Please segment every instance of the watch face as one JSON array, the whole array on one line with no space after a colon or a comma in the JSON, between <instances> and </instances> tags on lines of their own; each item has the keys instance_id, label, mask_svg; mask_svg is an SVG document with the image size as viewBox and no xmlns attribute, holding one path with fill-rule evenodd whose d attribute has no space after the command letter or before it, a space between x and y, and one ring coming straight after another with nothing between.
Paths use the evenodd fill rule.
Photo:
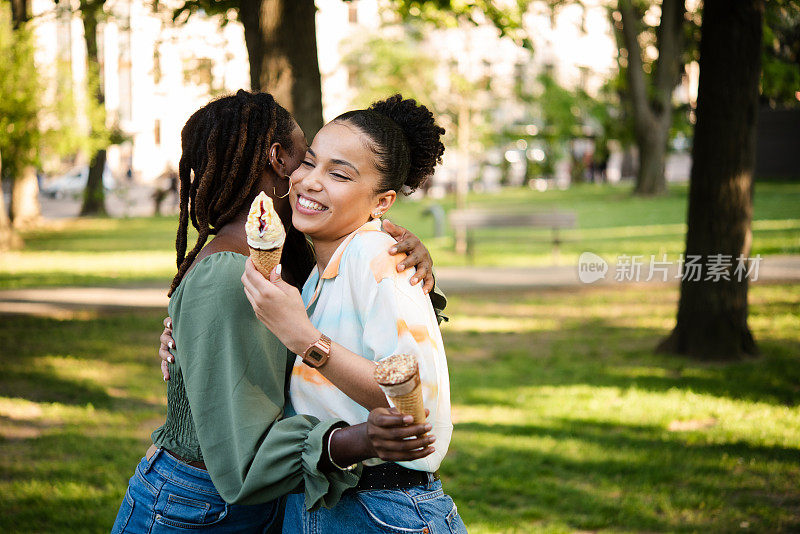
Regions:
<instances>
[{"instance_id":1,"label":"watch face","mask_svg":"<svg viewBox=\"0 0 800 534\"><path fill-rule=\"evenodd\" d=\"M330 340L323 335L320 339L307 350L302 359L308 365L315 368L325 364L329 355L330 349Z\"/></svg>"}]
</instances>

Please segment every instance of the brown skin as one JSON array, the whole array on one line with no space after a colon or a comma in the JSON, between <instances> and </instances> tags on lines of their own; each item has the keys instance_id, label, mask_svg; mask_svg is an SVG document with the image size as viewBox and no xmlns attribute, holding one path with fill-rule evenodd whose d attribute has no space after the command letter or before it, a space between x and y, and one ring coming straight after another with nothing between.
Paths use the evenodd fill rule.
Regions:
<instances>
[{"instance_id":1,"label":"brown skin","mask_svg":"<svg viewBox=\"0 0 800 534\"><path fill-rule=\"evenodd\" d=\"M434 279L432 269L433 263L429 252L416 235L403 227L392 223L389 219L384 219L382 225L383 230L393 237L398 243L388 251L390 255L405 253L407 257L403 262L397 265L397 271L401 272L412 267L416 267L416 273L410 280L411 286L423 281L423 290L426 295L434 288Z\"/></svg>"},{"instance_id":2,"label":"brown skin","mask_svg":"<svg viewBox=\"0 0 800 534\"><path fill-rule=\"evenodd\" d=\"M411 425L413 416L400 414L396 408L376 408L370 412L367 423L346 427L334 433L331 443L331 457L338 466L347 466L367 458L379 458L386 461L404 461L422 458L433 452L433 448L429 446L434 440L433 436L416 437L432 429L430 423ZM426 417L430 412L426 409Z\"/></svg>"}]
</instances>

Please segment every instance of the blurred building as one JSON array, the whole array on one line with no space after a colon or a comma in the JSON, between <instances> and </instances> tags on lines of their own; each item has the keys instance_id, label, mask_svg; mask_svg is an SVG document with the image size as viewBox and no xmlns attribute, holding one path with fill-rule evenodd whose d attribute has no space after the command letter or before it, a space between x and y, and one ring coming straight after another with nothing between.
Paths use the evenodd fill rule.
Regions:
<instances>
[{"instance_id":1,"label":"blurred building","mask_svg":"<svg viewBox=\"0 0 800 534\"><path fill-rule=\"evenodd\" d=\"M483 121L483 130L501 131L515 124L523 137L537 131L531 120L529 107L516 96L516 87L534 88L538 74L548 74L562 87L573 90L581 88L594 98L617 70L617 50L607 8L602 0L588 0L579 5L566 5L554 11L547 2L534 2L523 20L534 51L523 49L507 38L502 38L491 22L429 31L423 37L424 52L437 60L440 66L437 84L440 90L437 99L449 99L458 107L458 89L452 86L450 78L453 72L477 86L485 85L488 89L463 96L469 107L466 114L470 123ZM360 88L350 85L347 67L342 64L342 48L363 34L394 31L392 24L396 19L384 0L356 0L346 3L336 0L316 0L319 9L318 24L319 59L323 80L323 101L326 120L346 110ZM521 145L510 153L503 147L489 148L482 146L474 133L463 151L457 150L458 140L452 135L444 160L435 177L437 185L447 189L454 188L458 173L468 174L470 182L479 175L487 188L498 185L501 165L509 165L508 173L517 184L525 178L526 154L540 155L541 149ZM451 123L445 125L449 132L460 130L451 117Z\"/></svg>"},{"instance_id":2,"label":"blurred building","mask_svg":"<svg viewBox=\"0 0 800 534\"><path fill-rule=\"evenodd\" d=\"M608 15L608 9L602 0L588 0L579 5L567 5L553 12L546 2L534 3L523 21L532 41L535 53L522 49L508 39L500 38L497 30L490 24L435 30L426 35L426 50L443 62L457 64L460 71L472 78L487 77L494 80L500 91L510 93L514 82L521 79L532 80L537 73L548 72L563 86L570 89L580 87L595 97L600 88L616 71L616 47ZM323 101L327 120L346 110L348 100L352 99L355 88L348 86L347 70L341 65L341 49L343 44L355 35L374 31L393 19L384 0L316 0L319 10L317 19L320 67L323 77Z\"/></svg>"},{"instance_id":3,"label":"blurred building","mask_svg":"<svg viewBox=\"0 0 800 534\"><path fill-rule=\"evenodd\" d=\"M98 30L109 125L117 125L131 140L109 150L109 166L118 180L128 176L142 182L151 182L171 167L176 168L180 153L180 130L190 114L216 95L249 87L249 69L243 31L232 11L226 16L209 16L201 11L192 15L184 25L171 22L172 9L182 4L181 0L144 1L140 0L107 0L107 17ZM513 96L515 84L533 84L539 73L549 73L561 86L572 89L580 87L593 97L616 71L616 48L608 13L601 0L585 0L581 5L567 5L553 12L546 2L534 3L524 20L533 44L533 53L501 38L491 24L435 30L425 35L425 47L446 69L455 69L468 80L491 80L491 93L475 100L475 106L491 106L491 128L525 121L525 107ZM393 31L386 25L395 17L384 0L317 0L317 41L322 83L324 117L327 121L350 107L357 89L351 85L347 67L342 62L344 44L356 35L378 31ZM37 62L45 73L66 69L76 91L85 81L85 48L82 22L77 12L78 0L33 0L37 40ZM449 149L441 178L452 179L459 163L458 151ZM445 93L454 92L444 74L439 81ZM51 91L60 92L58 78L55 74L49 82ZM479 173L478 166L471 165L469 173Z\"/></svg>"},{"instance_id":4,"label":"blurred building","mask_svg":"<svg viewBox=\"0 0 800 534\"><path fill-rule=\"evenodd\" d=\"M242 27L234 21L223 26L223 17L196 13L183 25L171 23L172 9L181 2L161 0L158 11L153 8L154 3L137 0L107 0L106 5L107 18L97 29L108 126L116 125L131 140L108 150L108 164L117 180L133 179L150 183L171 167L176 169L180 153L180 132L189 115L216 95L249 87L249 69ZM81 92L86 76L86 54L82 22L77 11L77 0L61 0L57 5L51 0L33 0L33 12L36 21L37 63L46 72L53 74L47 79L52 91L64 91L57 85L72 82L76 99L86 98ZM60 79L55 73L60 69L69 71Z\"/></svg>"}]
</instances>

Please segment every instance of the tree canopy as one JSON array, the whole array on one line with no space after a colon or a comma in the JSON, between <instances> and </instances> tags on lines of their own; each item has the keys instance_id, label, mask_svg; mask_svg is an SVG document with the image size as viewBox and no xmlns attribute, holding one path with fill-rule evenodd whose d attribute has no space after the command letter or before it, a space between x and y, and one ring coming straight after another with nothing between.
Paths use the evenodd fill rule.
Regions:
<instances>
[{"instance_id":1,"label":"tree canopy","mask_svg":"<svg viewBox=\"0 0 800 534\"><path fill-rule=\"evenodd\" d=\"M42 89L34 60L34 41L30 30L24 26L14 31L9 6L4 2L0 7L0 55L3 59L0 63L0 152L3 158L3 175L15 178L25 166L38 164L38 149L41 137L38 121Z\"/></svg>"}]
</instances>

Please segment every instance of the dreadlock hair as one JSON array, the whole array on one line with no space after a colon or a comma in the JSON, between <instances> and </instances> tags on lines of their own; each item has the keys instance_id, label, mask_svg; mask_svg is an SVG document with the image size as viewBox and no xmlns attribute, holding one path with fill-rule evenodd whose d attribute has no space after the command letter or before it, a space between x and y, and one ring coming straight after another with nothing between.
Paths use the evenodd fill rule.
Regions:
<instances>
[{"instance_id":1,"label":"dreadlock hair","mask_svg":"<svg viewBox=\"0 0 800 534\"><path fill-rule=\"evenodd\" d=\"M182 152L179 164L180 192L180 211L176 245L178 271L173 280L168 295L172 294L208 239L238 214L243 207L249 204L259 191L260 177L269 164L268 151L272 143L280 143L290 154L297 148L292 145L291 134L295 124L288 111L278 104L271 94L240 90L234 95L224 96L209 103L194 113L185 124L181 132ZM313 268L313 256L305 236L288 224L282 262L294 283L302 283ZM193 248L186 254L189 219L199 235Z\"/></svg>"}]
</instances>

